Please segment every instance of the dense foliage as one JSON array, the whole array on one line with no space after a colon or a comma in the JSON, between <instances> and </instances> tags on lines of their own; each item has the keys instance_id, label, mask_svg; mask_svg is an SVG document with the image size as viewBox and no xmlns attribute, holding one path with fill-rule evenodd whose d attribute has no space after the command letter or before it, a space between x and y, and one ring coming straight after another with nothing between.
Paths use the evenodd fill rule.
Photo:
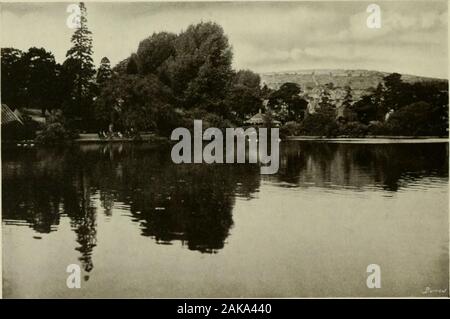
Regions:
<instances>
[{"instance_id":1,"label":"dense foliage","mask_svg":"<svg viewBox=\"0 0 450 319\"><path fill-rule=\"evenodd\" d=\"M245 118L256 113L261 106L260 76L248 70L233 71L232 66L232 49L221 26L211 22L204 22L188 27L185 31L175 34L163 32L154 34L140 42L136 53L120 63L113 70L113 76L102 84L95 105L97 117L104 126L109 122L122 129L131 128L139 130L154 130L164 135L170 134L171 130L193 116L206 120L214 119L218 126L233 123L241 124Z\"/></svg>"},{"instance_id":2,"label":"dense foliage","mask_svg":"<svg viewBox=\"0 0 450 319\"><path fill-rule=\"evenodd\" d=\"M246 125L246 121L262 109L265 125L282 125L282 135L349 136L385 135L447 135L448 119L448 85L446 81L436 81L408 83L403 81L400 74L394 73L389 75L373 90L355 101L350 87L345 87L338 106L335 94L337 88L331 83L317 88L320 92L318 100L314 101L297 83L283 83L276 91L262 84L259 75L249 70L234 70L232 66L232 48L221 26L212 22L203 22L189 26L179 34L164 32L155 33L140 42L135 52L112 68L107 57L102 58L97 71L92 60L93 47L92 38L87 25L87 13L84 4L80 3L80 23L71 37L72 46L67 52L65 61L61 64L57 63L52 53L42 48L33 47L25 52L12 48L1 48L1 80L2 102L14 109L28 108L41 109L43 115L58 109L62 113L58 121L48 121L41 134L41 139L52 141L66 138L76 131L100 132L110 130L125 132L154 131L166 137L177 126L189 127L194 119L203 119L205 126L225 127Z\"/></svg>"},{"instance_id":3,"label":"dense foliage","mask_svg":"<svg viewBox=\"0 0 450 319\"><path fill-rule=\"evenodd\" d=\"M393 73L385 77L383 81L368 94L363 96L356 102L352 102L351 90L347 88L341 104L344 114L338 117L336 105L330 98L329 90L333 88L326 88L322 94L317 108L311 113L306 112L304 119L297 120L295 127L291 122L282 129L285 135L337 136L354 137L393 135L400 136L448 136L448 90L446 81L434 81L410 83L402 81L400 74Z\"/></svg>"}]
</instances>

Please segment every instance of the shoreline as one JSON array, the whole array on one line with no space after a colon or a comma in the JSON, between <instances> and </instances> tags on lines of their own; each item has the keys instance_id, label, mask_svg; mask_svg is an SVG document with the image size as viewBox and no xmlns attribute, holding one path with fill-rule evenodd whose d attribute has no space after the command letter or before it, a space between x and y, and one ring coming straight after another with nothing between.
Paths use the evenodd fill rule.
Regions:
<instances>
[{"instance_id":1,"label":"shoreline","mask_svg":"<svg viewBox=\"0 0 450 319\"><path fill-rule=\"evenodd\" d=\"M311 136L288 136L283 140L292 141L302 141L319 142L336 143L340 143L381 144L388 144L411 143L449 143L449 137L424 136L413 137L409 136L383 136L357 137L333 137Z\"/></svg>"},{"instance_id":2,"label":"shoreline","mask_svg":"<svg viewBox=\"0 0 450 319\"><path fill-rule=\"evenodd\" d=\"M159 140L164 138L153 133L145 133L141 134L139 139L126 137L99 138L98 134L92 133L81 133L77 139L74 139L74 142L79 143L87 143L91 142L98 143L106 143L129 142L145 142Z\"/></svg>"},{"instance_id":3,"label":"shoreline","mask_svg":"<svg viewBox=\"0 0 450 319\"><path fill-rule=\"evenodd\" d=\"M318 142L327 143L367 144L392 144L423 143L449 143L449 137L423 136L416 137L404 136L382 136L360 137L333 137L311 136L289 136L282 138L282 141ZM138 143L159 142L166 141L170 143L170 139L152 134L141 136L141 139L123 138L116 138L108 139L95 137L89 134L91 136L85 136L72 140L72 143L81 145L91 143L96 144L119 143ZM37 143L33 140L24 140L22 141L2 141L2 146L12 146L28 148L37 146L42 144Z\"/></svg>"}]
</instances>

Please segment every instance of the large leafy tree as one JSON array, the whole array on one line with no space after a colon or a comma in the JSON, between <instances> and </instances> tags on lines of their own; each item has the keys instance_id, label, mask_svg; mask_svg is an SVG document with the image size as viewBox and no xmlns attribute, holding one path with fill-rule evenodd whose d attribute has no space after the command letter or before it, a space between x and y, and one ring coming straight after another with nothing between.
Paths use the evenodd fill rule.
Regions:
<instances>
[{"instance_id":1,"label":"large leafy tree","mask_svg":"<svg viewBox=\"0 0 450 319\"><path fill-rule=\"evenodd\" d=\"M393 73L383 78L384 86L384 101L386 105L395 110L400 108L402 104L403 89L404 87L403 83L401 79L401 75L397 73Z\"/></svg>"},{"instance_id":2,"label":"large leafy tree","mask_svg":"<svg viewBox=\"0 0 450 319\"><path fill-rule=\"evenodd\" d=\"M26 89L25 106L33 108L39 108L44 111L53 109L58 107L60 102L59 95L59 77L60 67L56 62L53 54L42 48L38 48L32 47L22 56L22 62L27 71L23 79Z\"/></svg>"},{"instance_id":3,"label":"large leafy tree","mask_svg":"<svg viewBox=\"0 0 450 319\"><path fill-rule=\"evenodd\" d=\"M302 91L300 86L296 83L288 82L281 85L279 89L271 93L269 97L269 101L271 108L277 111L281 114L285 113L280 119L282 122L299 120L303 118L308 104L300 95Z\"/></svg>"},{"instance_id":4,"label":"large leafy tree","mask_svg":"<svg viewBox=\"0 0 450 319\"><path fill-rule=\"evenodd\" d=\"M105 82L100 94L95 103L95 113L99 125L103 129L107 129L109 124L113 124L115 129L124 131L125 130L133 129L137 131L157 129L166 124L158 122L160 110L166 112L167 106L173 103L170 89L166 86L154 75L141 76L132 74L116 74L109 81Z\"/></svg>"},{"instance_id":5,"label":"large leafy tree","mask_svg":"<svg viewBox=\"0 0 450 319\"><path fill-rule=\"evenodd\" d=\"M117 108L112 108L120 101L128 101L122 104L120 117L134 119L120 125L132 125L137 129L149 129L154 127L166 133L179 116L202 118L207 117L229 121L241 122L247 116L255 113L261 107L260 76L248 70L234 72L232 68L232 51L223 29L217 23L207 22L190 26L179 34L163 32L154 34L140 42L137 52L113 67L113 76L100 91L100 95L96 103L96 116L103 123L111 121L118 123ZM172 97L168 99L161 99L160 91L155 90L156 86ZM123 94L122 84L130 94L125 94L126 98L117 94ZM146 123L144 116L151 116ZM155 109L160 114L156 116ZM153 88L145 87L150 84ZM115 114L111 119L111 114Z\"/></svg>"},{"instance_id":6,"label":"large leafy tree","mask_svg":"<svg viewBox=\"0 0 450 319\"><path fill-rule=\"evenodd\" d=\"M379 105L376 104L370 95L367 95L362 97L359 101L355 102L352 106L352 111L355 112L356 116L358 120L359 121L364 124L368 124L372 121L376 121L379 119L378 115L378 111Z\"/></svg>"},{"instance_id":7,"label":"large leafy tree","mask_svg":"<svg viewBox=\"0 0 450 319\"><path fill-rule=\"evenodd\" d=\"M253 115L258 112L262 105L259 95L255 90L244 85L234 85L230 90L225 101L224 113L220 115L238 122L243 120Z\"/></svg>"},{"instance_id":8,"label":"large leafy tree","mask_svg":"<svg viewBox=\"0 0 450 319\"><path fill-rule=\"evenodd\" d=\"M148 74L152 73L155 74L162 73L161 67L162 69L166 60L175 55L175 50L174 43L177 36L173 33L162 32L158 33L155 33L151 36L140 42L138 48L137 53L137 57L140 63L140 70L142 74Z\"/></svg>"},{"instance_id":9,"label":"large leafy tree","mask_svg":"<svg viewBox=\"0 0 450 319\"><path fill-rule=\"evenodd\" d=\"M434 116L433 107L428 103L421 101L406 106L398 110L392 114L387 122L388 126L393 134L400 135L410 135L414 136L427 135L442 135L447 133L441 130L439 123Z\"/></svg>"},{"instance_id":10,"label":"large leafy tree","mask_svg":"<svg viewBox=\"0 0 450 319\"><path fill-rule=\"evenodd\" d=\"M232 52L228 39L220 25L211 22L207 22L194 25L190 25L187 30L178 35L174 43L175 49L175 56L167 60L167 73L170 80L171 87L183 106L187 108L198 107L207 109L214 112L217 111L226 95L233 74L231 65L232 61Z\"/></svg>"},{"instance_id":11,"label":"large leafy tree","mask_svg":"<svg viewBox=\"0 0 450 319\"><path fill-rule=\"evenodd\" d=\"M257 74L249 70L240 70L233 76L231 87L225 99L224 111L221 115L225 118L231 119L237 122L239 122L258 112L258 110L262 107L260 83L260 76Z\"/></svg>"},{"instance_id":12,"label":"large leafy tree","mask_svg":"<svg viewBox=\"0 0 450 319\"><path fill-rule=\"evenodd\" d=\"M231 64L232 60L232 51L228 39L220 25L210 22L206 22L190 26L184 31L179 34L175 34L164 32L154 34L140 42L137 52L122 62L115 68L119 73L146 76L150 74L156 75L161 82L170 87L177 101L176 106L186 109L198 108L219 114L223 114L226 109L225 100L231 88L234 74Z\"/></svg>"},{"instance_id":13,"label":"large leafy tree","mask_svg":"<svg viewBox=\"0 0 450 319\"><path fill-rule=\"evenodd\" d=\"M260 92L261 79L260 75L250 70L239 70L235 75L233 79L233 83L236 85L242 85L254 90Z\"/></svg>"},{"instance_id":14,"label":"large leafy tree","mask_svg":"<svg viewBox=\"0 0 450 319\"><path fill-rule=\"evenodd\" d=\"M56 62L52 53L42 48L31 47L28 51L24 52L13 48L8 48L2 49L1 70L2 79L1 83L2 101L14 109L23 107L36 108L44 110L50 110L58 107L61 103L60 76L61 66Z\"/></svg>"},{"instance_id":15,"label":"large leafy tree","mask_svg":"<svg viewBox=\"0 0 450 319\"><path fill-rule=\"evenodd\" d=\"M23 81L26 74L22 58L24 53L18 49L12 48L1 48L1 91L2 103L8 104L11 108L21 107L24 103L25 89Z\"/></svg>"},{"instance_id":16,"label":"large leafy tree","mask_svg":"<svg viewBox=\"0 0 450 319\"><path fill-rule=\"evenodd\" d=\"M302 135L325 136L335 136L338 132L338 126L335 117L335 113L333 109L326 107L321 107L314 113L307 116L301 123L299 131Z\"/></svg>"}]
</instances>

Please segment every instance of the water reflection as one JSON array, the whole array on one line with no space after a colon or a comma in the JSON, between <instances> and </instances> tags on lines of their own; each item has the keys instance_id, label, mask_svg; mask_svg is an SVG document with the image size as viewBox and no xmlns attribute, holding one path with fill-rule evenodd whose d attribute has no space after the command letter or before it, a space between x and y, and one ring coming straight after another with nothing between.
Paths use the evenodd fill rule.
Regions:
<instances>
[{"instance_id":1,"label":"water reflection","mask_svg":"<svg viewBox=\"0 0 450 319\"><path fill-rule=\"evenodd\" d=\"M28 225L37 233L43 234L57 231L61 218L66 215L70 220L71 227L76 236L77 248L85 272L89 274L94 267L95 248L97 244L97 223L99 211L112 218L118 206L128 214L142 236L148 236L159 244L171 244L178 240L189 249L203 253L216 253L224 247L233 225L233 209L236 199L250 200L257 196L262 180L284 187L332 189L351 189L361 191L368 188L391 192L396 192L410 186L430 187L437 182L446 183L448 175L448 144L363 145L289 142L282 143L280 170L277 175L261 177L259 167L255 165L174 165L169 158L170 150L166 145L157 147L124 145L87 145L64 149L4 150L2 162L3 202L2 212L4 223L11 225Z\"/></svg>"},{"instance_id":2,"label":"water reflection","mask_svg":"<svg viewBox=\"0 0 450 319\"><path fill-rule=\"evenodd\" d=\"M448 144L385 144L381 145L359 144L340 144L311 142L307 143L287 142L281 150L280 172L272 180L283 182L290 186L297 186L304 187L313 186L325 188L333 187L338 188L351 188L355 190L361 190L374 187L393 192L398 191L403 185L408 187L416 181L428 177L444 178L448 177Z\"/></svg>"},{"instance_id":3,"label":"water reflection","mask_svg":"<svg viewBox=\"0 0 450 319\"><path fill-rule=\"evenodd\" d=\"M151 237L161 244L169 244L175 240L179 240L190 249L206 253L213 253L222 248L233 224L232 213L235 197L251 198L259 186L259 168L255 166L203 165L180 166L172 164L168 156L170 149L160 148L156 149L118 145L91 145L74 149L13 151L4 152L3 165L3 217L6 223L26 223L38 233L48 233L57 229L61 215L66 215L70 218L72 228L75 233L81 256L80 260L86 272L90 272L93 267L92 256L96 243L96 220L97 210L92 199L98 192L103 212L108 216L112 216L115 203L126 206L133 220L139 224L142 235Z\"/></svg>"}]
</instances>

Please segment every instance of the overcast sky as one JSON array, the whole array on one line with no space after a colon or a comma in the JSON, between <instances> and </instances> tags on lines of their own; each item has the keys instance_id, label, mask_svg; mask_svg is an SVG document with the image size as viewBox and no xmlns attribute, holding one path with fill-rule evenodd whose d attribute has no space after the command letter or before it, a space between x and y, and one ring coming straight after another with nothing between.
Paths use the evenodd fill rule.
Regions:
<instances>
[{"instance_id":1,"label":"overcast sky","mask_svg":"<svg viewBox=\"0 0 450 319\"><path fill-rule=\"evenodd\" d=\"M88 26L93 33L94 59L97 65L103 56L107 56L113 65L136 51L139 41L155 32L164 31L179 32L192 23L203 21L214 21L222 25L233 47L235 68L247 68L259 72L266 72L326 68L366 69L447 78L448 64L447 1L407 2L375 2L381 6L382 24L380 29L369 29L366 25L368 2L275 2L193 3L86 3L88 14ZM1 47L15 47L26 51L30 46L42 47L53 52L58 62L63 62L67 50L70 46L70 37L73 31L66 26L68 3L48 3L44 4L10 3L1 6Z\"/></svg>"}]
</instances>

